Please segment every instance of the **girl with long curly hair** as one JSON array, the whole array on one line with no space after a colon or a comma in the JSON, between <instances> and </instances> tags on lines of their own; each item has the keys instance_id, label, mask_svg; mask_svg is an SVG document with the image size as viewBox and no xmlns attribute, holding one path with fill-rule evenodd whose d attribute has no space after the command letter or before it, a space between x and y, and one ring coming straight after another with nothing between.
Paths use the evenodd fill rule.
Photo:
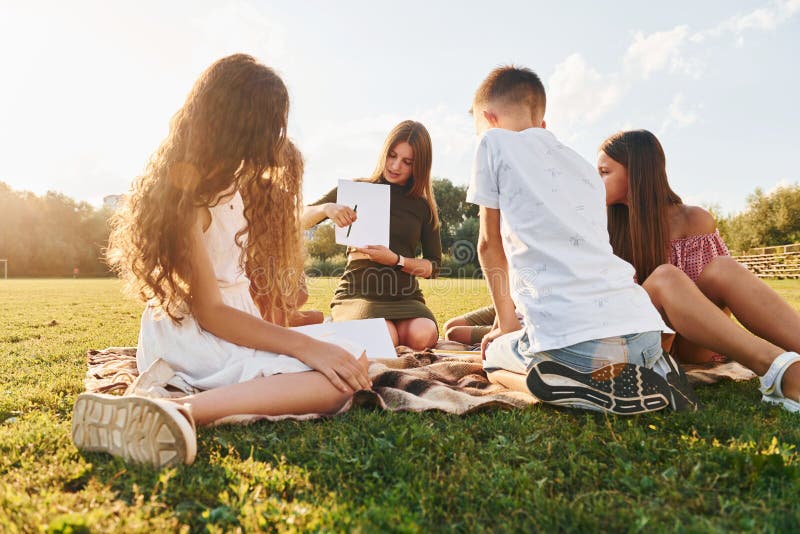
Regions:
<instances>
[{"instance_id":1,"label":"girl with long curly hair","mask_svg":"<svg viewBox=\"0 0 800 534\"><path fill-rule=\"evenodd\" d=\"M348 249L348 262L331 304L331 313L334 321L373 318L384 318L395 345L404 345L416 350L432 347L438 339L438 330L434 315L426 305L416 277L432 278L437 276L442 258L438 212L431 184L432 146L428 130L419 122L407 120L395 126L387 136L374 171L365 181L390 186L390 233L389 246L371 246ZM309 228L328 218L341 228L356 221L357 213L352 207L336 204L338 188L334 188L323 197L304 209L302 217L303 227ZM416 258L418 247L422 252L422 258Z\"/></svg>"},{"instance_id":2,"label":"girl with long curly hair","mask_svg":"<svg viewBox=\"0 0 800 534\"><path fill-rule=\"evenodd\" d=\"M365 356L345 341L338 345L319 341L284 327L304 299L303 264L300 224L302 156L286 137L289 103L288 91L279 75L250 56L239 53L216 61L199 77L182 108L172 117L169 134L151 159L143 175L135 181L123 208L114 215L107 259L131 292L147 302L142 318L136 361L141 373L162 358L175 373L169 383L188 395L174 400L130 396L120 397L85 393L77 397L73 417L73 441L82 450L99 451L158 466L193 462L196 450L195 424L208 424L225 417L242 414L276 415L337 412L357 389L371 388Z\"/></svg>"},{"instance_id":3,"label":"girl with long curly hair","mask_svg":"<svg viewBox=\"0 0 800 534\"><path fill-rule=\"evenodd\" d=\"M712 215L700 207L685 205L668 183L664 151L656 136L644 129L614 134L602 143L598 155L598 170L605 184L609 234L614 252L634 266L638 279L668 323L678 332L670 350L680 361L691 363L711 361L723 353L761 376L762 401L781 405L789 411L800 411L800 315L773 290L731 257L716 228ZM742 329L728 318L730 311L747 330Z\"/></svg>"}]
</instances>

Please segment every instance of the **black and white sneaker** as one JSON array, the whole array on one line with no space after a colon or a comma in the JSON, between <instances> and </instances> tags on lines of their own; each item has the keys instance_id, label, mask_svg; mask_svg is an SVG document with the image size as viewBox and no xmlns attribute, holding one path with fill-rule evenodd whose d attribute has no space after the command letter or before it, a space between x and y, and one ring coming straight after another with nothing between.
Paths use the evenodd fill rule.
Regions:
<instances>
[{"instance_id":1,"label":"black and white sneaker","mask_svg":"<svg viewBox=\"0 0 800 534\"><path fill-rule=\"evenodd\" d=\"M612 364L587 373L578 371L564 364L550 360L538 362L531 367L527 379L527 387L533 395L544 402L569 407L608 412L621 415L631 415L661 410L669 406L672 396L667 381L654 371L645 367L626 363Z\"/></svg>"},{"instance_id":2,"label":"black and white sneaker","mask_svg":"<svg viewBox=\"0 0 800 534\"><path fill-rule=\"evenodd\" d=\"M652 370L664 378L669 386L670 394L670 406L676 411L697 411L699 408L699 401L682 367L673 358L668 352L664 351L663 356L653 365Z\"/></svg>"}]
</instances>

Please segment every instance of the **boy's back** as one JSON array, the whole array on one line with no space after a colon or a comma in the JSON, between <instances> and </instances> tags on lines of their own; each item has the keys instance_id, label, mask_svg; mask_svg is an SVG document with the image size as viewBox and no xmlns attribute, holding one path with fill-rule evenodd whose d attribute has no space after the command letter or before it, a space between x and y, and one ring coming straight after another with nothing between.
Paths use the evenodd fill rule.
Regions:
<instances>
[{"instance_id":1,"label":"boy's back","mask_svg":"<svg viewBox=\"0 0 800 534\"><path fill-rule=\"evenodd\" d=\"M518 132L495 128L485 132L477 148L472 176L467 195L467 201L500 211L502 240L508 261L512 297L525 319L525 328L533 351L539 352L568 346L585 341L661 329L665 326L643 289L634 283L634 268L613 254L607 233L604 185L590 163L557 140L553 134L542 128L529 128Z\"/></svg>"}]
</instances>

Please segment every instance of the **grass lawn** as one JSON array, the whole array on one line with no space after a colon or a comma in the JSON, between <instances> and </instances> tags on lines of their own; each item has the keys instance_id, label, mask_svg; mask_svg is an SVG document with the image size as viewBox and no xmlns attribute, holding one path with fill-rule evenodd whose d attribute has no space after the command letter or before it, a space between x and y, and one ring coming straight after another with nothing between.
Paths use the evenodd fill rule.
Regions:
<instances>
[{"instance_id":1,"label":"grass lawn","mask_svg":"<svg viewBox=\"0 0 800 534\"><path fill-rule=\"evenodd\" d=\"M75 396L82 391L86 349L136 343L141 304L121 298L117 280L0 280L0 531L106 531L364 531L551 531L555 530L654 531L733 531L800 532L800 417L760 403L756 381L699 388L703 411L691 414L659 413L631 418L611 417L538 406L516 411L493 411L462 417L438 413L410 414L357 410L331 421L265 423L200 430L196 464L158 472L97 454L82 454L72 446L69 435L71 411ZM422 283L430 305L440 321L488 302L482 282L442 280ZM336 280L315 278L311 285L311 305L325 310ZM775 282L773 287L800 308L800 282Z\"/></svg>"}]
</instances>

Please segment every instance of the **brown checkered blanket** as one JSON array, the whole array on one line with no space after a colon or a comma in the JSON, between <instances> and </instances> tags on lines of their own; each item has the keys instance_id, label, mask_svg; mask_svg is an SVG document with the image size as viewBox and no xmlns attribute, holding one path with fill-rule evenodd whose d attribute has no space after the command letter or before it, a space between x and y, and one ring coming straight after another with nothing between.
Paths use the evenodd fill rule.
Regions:
<instances>
[{"instance_id":1,"label":"brown checkered blanket","mask_svg":"<svg viewBox=\"0 0 800 534\"><path fill-rule=\"evenodd\" d=\"M534 404L539 401L530 395L514 391L489 381L482 368L480 354L456 349L462 348L450 343L439 345L436 351L415 352L403 347L398 347L398 358L372 361L369 372L373 382L372 391L360 391L341 411L346 411L355 406L367 406L392 411L415 411L440 410L448 413L465 414L488 408L518 408ZM135 356L136 349L129 347L113 347L99 351L93 350L88 353L88 370L85 382L87 391L107 393L129 394L136 390L148 390L151 394L181 396L185 393L163 387L171 376L171 369L163 361L138 377ZM722 364L684 366L693 385L711 384L724 380L749 380L756 376L738 363L731 362ZM264 418L273 420L287 417L240 416L222 421L243 423ZM291 416L295 419L312 419L319 415Z\"/></svg>"}]
</instances>

